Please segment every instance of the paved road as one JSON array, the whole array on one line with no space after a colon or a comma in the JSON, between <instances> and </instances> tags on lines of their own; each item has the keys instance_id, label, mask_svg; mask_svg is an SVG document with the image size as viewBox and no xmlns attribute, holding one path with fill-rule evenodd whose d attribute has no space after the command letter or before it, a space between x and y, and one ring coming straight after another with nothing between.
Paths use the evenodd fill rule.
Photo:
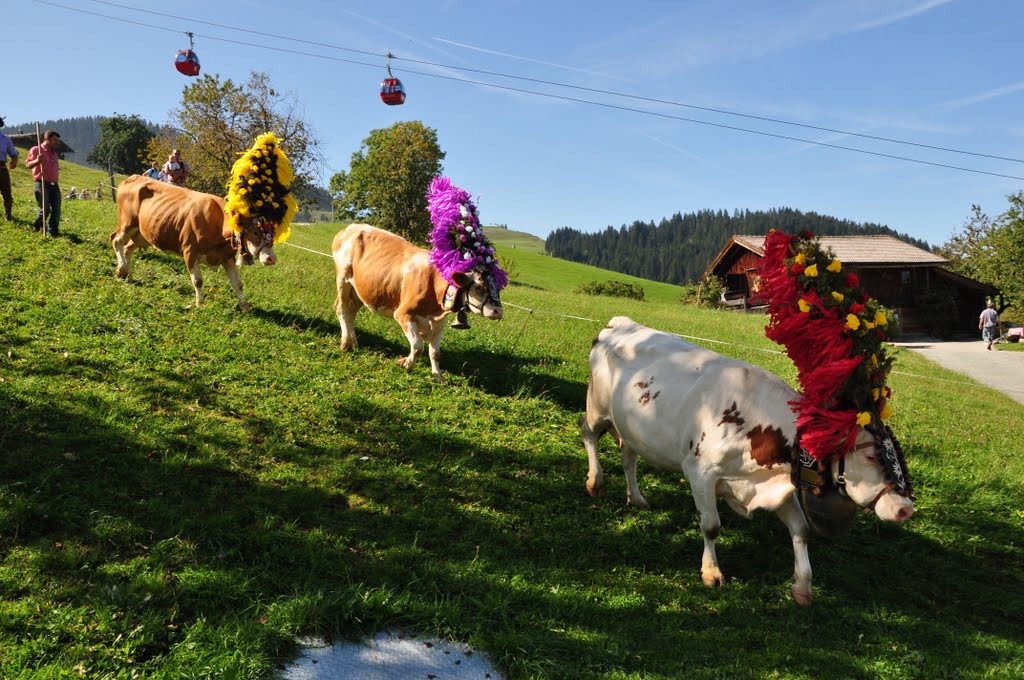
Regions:
<instances>
[{"instance_id":1,"label":"paved road","mask_svg":"<svg viewBox=\"0 0 1024 680\"><path fill-rule=\"evenodd\" d=\"M909 338L895 344L917 352L945 368L959 372L1004 393L1015 401L1024 404L1024 352L1012 352L995 349L988 351L985 344L980 339L968 341L943 341L925 337Z\"/></svg>"}]
</instances>

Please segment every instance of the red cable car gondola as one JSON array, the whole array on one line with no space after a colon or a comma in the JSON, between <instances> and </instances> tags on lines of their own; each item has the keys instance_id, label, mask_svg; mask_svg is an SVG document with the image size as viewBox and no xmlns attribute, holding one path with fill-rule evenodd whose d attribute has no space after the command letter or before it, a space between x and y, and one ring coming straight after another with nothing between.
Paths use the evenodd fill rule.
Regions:
<instances>
[{"instance_id":1,"label":"red cable car gondola","mask_svg":"<svg viewBox=\"0 0 1024 680\"><path fill-rule=\"evenodd\" d=\"M386 54L387 62L388 77L381 82L380 91L380 100L389 106L405 104L406 94L404 87L399 79L394 77L390 68L390 61L393 55L389 52Z\"/></svg>"},{"instance_id":2,"label":"red cable car gondola","mask_svg":"<svg viewBox=\"0 0 1024 680\"><path fill-rule=\"evenodd\" d=\"M198 57L192 48L194 47L193 38L193 34L189 31L187 34L190 40L190 49L178 51L174 63L175 68L184 75L193 77L199 75L200 71L200 65Z\"/></svg>"}]
</instances>

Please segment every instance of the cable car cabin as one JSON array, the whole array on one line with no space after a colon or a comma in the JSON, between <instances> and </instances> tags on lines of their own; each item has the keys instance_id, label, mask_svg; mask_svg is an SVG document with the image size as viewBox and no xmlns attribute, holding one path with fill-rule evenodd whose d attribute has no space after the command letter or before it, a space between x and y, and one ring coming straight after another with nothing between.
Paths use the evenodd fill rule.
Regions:
<instances>
[{"instance_id":1,"label":"cable car cabin","mask_svg":"<svg viewBox=\"0 0 1024 680\"><path fill-rule=\"evenodd\" d=\"M198 76L200 72L200 65L198 57L192 49L186 50L179 50L174 63L176 69L181 73L187 76Z\"/></svg>"},{"instance_id":2,"label":"cable car cabin","mask_svg":"<svg viewBox=\"0 0 1024 680\"><path fill-rule=\"evenodd\" d=\"M406 94L403 86L401 82L398 78L389 77L384 79L381 84L380 91L380 97L383 102L388 105L401 105L405 102Z\"/></svg>"}]
</instances>

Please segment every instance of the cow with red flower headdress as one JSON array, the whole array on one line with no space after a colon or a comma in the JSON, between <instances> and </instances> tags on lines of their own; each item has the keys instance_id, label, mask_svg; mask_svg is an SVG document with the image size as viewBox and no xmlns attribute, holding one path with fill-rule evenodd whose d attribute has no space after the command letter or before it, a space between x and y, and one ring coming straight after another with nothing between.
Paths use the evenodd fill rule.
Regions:
<instances>
[{"instance_id":1,"label":"cow with red flower headdress","mask_svg":"<svg viewBox=\"0 0 1024 680\"><path fill-rule=\"evenodd\" d=\"M704 545L701 573L706 585L721 585L724 581L714 546L721 524L715 499L722 498L742 517L762 508L775 511L791 533L795 561L792 594L799 605L811 601L811 572L807 544L811 528L828 535L847 529L858 508L872 509L884 521L903 522L914 512L912 490L901 448L884 422L891 414L889 389L885 384L891 363L882 343L889 316L875 301L861 292L856 277L842 273L842 263L821 248L814 236L771 233L767 239L760 274L764 286L761 295L770 305L769 337L785 345L799 372L800 393L773 373L686 342L679 337L642 326L625 317L614 317L598 336L591 351L586 413L581 419L582 436L589 460L587 492L597 497L605 486L596 443L606 431L613 435L620 446L627 485L627 503L648 508L636 482L636 458L686 474L699 513Z\"/></svg>"}]
</instances>

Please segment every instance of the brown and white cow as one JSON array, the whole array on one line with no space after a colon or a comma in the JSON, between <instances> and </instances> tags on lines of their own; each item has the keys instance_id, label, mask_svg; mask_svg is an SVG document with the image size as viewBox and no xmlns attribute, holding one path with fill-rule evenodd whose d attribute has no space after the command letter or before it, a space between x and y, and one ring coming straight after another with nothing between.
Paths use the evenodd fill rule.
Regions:
<instances>
[{"instance_id":1,"label":"brown and white cow","mask_svg":"<svg viewBox=\"0 0 1024 680\"><path fill-rule=\"evenodd\" d=\"M715 553L715 541L721 527L716 501L720 496L737 513L748 518L757 509L774 510L790 531L795 557L793 596L798 604L810 603L812 574L807 549L809 530L791 475L794 463L795 415L789 404L800 395L775 374L745 362L723 356L663 332L653 330L624 317L614 317L599 334L591 350L586 413L581 419L582 436L589 460L587 492L596 498L604 488L597 444L602 434L609 431L619 442L627 486L627 502L642 508L650 507L636 485L636 467L638 455L658 467L684 473L690 484L704 539L701 579L711 587L725 582ZM836 462L827 474L845 480L845 493L859 506L872 508L881 519L898 522L909 519L915 509L911 499L899 494L887 480L873 434L861 428L854 449L843 457L841 475Z\"/></svg>"},{"instance_id":2,"label":"brown and white cow","mask_svg":"<svg viewBox=\"0 0 1024 680\"><path fill-rule=\"evenodd\" d=\"M355 317L363 306L378 314L396 319L410 343L410 354L398 360L398 364L411 370L418 355L428 346L432 377L443 382L440 366L440 342L445 326L445 319L452 311L445 298L450 286L430 261L427 251L390 232L364 224L352 224L337 234L332 243L333 258L336 266L337 297L334 306L341 328L341 349L346 352L356 346ZM492 320L501 320L503 312L496 287L489 285L484 274L474 271L466 274L458 273L452 277L465 294L466 305L470 311Z\"/></svg>"},{"instance_id":3,"label":"brown and white cow","mask_svg":"<svg viewBox=\"0 0 1024 680\"><path fill-rule=\"evenodd\" d=\"M195 191L135 174L125 180L117 187L118 227L110 236L117 259L116 277L129 278L131 267L131 254L134 249L152 246L162 251L176 253L182 256L188 269L195 291L195 303L198 307L202 301L201 291L203 283L200 265L205 264L212 267L223 266L243 312L251 308L243 294L240 274L236 260L236 239L240 239L245 252L239 257L257 258L263 265L274 265L277 260L273 247L273 230L263 223L253 219L239 220L245 227L237 237L225 219L225 201L221 197Z\"/></svg>"}]
</instances>

